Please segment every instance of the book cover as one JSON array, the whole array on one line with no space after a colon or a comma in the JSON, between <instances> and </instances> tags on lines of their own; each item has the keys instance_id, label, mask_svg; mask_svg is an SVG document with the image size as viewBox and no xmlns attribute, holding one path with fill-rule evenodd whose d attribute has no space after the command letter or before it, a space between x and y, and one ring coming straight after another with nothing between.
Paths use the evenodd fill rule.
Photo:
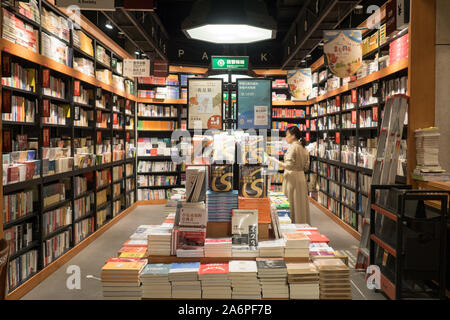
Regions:
<instances>
[{"instance_id":1,"label":"book cover","mask_svg":"<svg viewBox=\"0 0 450 320\"><path fill-rule=\"evenodd\" d=\"M211 263L209 264L201 264L199 270L199 275L214 274L228 274L229 272L229 267L228 263Z\"/></svg>"},{"instance_id":2,"label":"book cover","mask_svg":"<svg viewBox=\"0 0 450 320\"><path fill-rule=\"evenodd\" d=\"M123 257L111 257L105 262L107 263L112 262L116 263L131 262L146 262L147 260L139 258L135 258L127 257L129 258Z\"/></svg>"},{"instance_id":3,"label":"book cover","mask_svg":"<svg viewBox=\"0 0 450 320\"><path fill-rule=\"evenodd\" d=\"M18 150L20 151L24 151L28 149L28 143L27 134L20 134L16 136L16 138L18 145Z\"/></svg>"},{"instance_id":4,"label":"book cover","mask_svg":"<svg viewBox=\"0 0 450 320\"><path fill-rule=\"evenodd\" d=\"M43 77L42 82L42 87L45 88L49 88L50 86L50 70L48 69L44 69L42 72Z\"/></svg>"},{"instance_id":5,"label":"book cover","mask_svg":"<svg viewBox=\"0 0 450 320\"><path fill-rule=\"evenodd\" d=\"M43 113L42 114L43 117L50 117L50 101L47 99L43 99L42 102Z\"/></svg>"},{"instance_id":6,"label":"book cover","mask_svg":"<svg viewBox=\"0 0 450 320\"><path fill-rule=\"evenodd\" d=\"M2 113L11 113L12 97L11 91L9 90L2 90Z\"/></svg>"},{"instance_id":7,"label":"book cover","mask_svg":"<svg viewBox=\"0 0 450 320\"><path fill-rule=\"evenodd\" d=\"M266 176L263 175L263 168L259 166L240 166L240 182L239 195L243 197L250 198L262 198L266 197L267 188L265 182Z\"/></svg>"},{"instance_id":8,"label":"book cover","mask_svg":"<svg viewBox=\"0 0 450 320\"><path fill-rule=\"evenodd\" d=\"M96 116L97 123L102 123L102 112L101 110L97 110L97 118Z\"/></svg>"},{"instance_id":9,"label":"book cover","mask_svg":"<svg viewBox=\"0 0 450 320\"><path fill-rule=\"evenodd\" d=\"M252 248L256 248L258 244L258 210L252 210L232 209L232 245L248 245Z\"/></svg>"},{"instance_id":10,"label":"book cover","mask_svg":"<svg viewBox=\"0 0 450 320\"><path fill-rule=\"evenodd\" d=\"M80 86L80 82L79 80L75 80L74 83L74 96L80 96L81 94Z\"/></svg>"},{"instance_id":11,"label":"book cover","mask_svg":"<svg viewBox=\"0 0 450 320\"><path fill-rule=\"evenodd\" d=\"M234 260L229 262L229 272L232 273L256 273L257 271L257 266L256 261L238 260Z\"/></svg>"},{"instance_id":12,"label":"book cover","mask_svg":"<svg viewBox=\"0 0 450 320\"><path fill-rule=\"evenodd\" d=\"M43 146L45 147L49 147L50 145L50 129L48 128L44 128L42 129L43 131Z\"/></svg>"},{"instance_id":13,"label":"book cover","mask_svg":"<svg viewBox=\"0 0 450 320\"><path fill-rule=\"evenodd\" d=\"M97 131L97 135L96 140L97 145L103 144L102 143L102 133L101 131Z\"/></svg>"},{"instance_id":14,"label":"book cover","mask_svg":"<svg viewBox=\"0 0 450 320\"><path fill-rule=\"evenodd\" d=\"M145 262L140 262L134 261L136 262L109 262L105 264L102 268L102 273L116 273L120 272L127 273L138 273L144 268L147 263L144 261Z\"/></svg>"},{"instance_id":15,"label":"book cover","mask_svg":"<svg viewBox=\"0 0 450 320\"><path fill-rule=\"evenodd\" d=\"M141 277L143 275L164 275L169 273L172 267L172 264L170 263L168 264L147 264L144 268L141 273Z\"/></svg>"},{"instance_id":16,"label":"book cover","mask_svg":"<svg viewBox=\"0 0 450 320\"><path fill-rule=\"evenodd\" d=\"M178 238L177 249L196 249L204 246L206 235L206 228L197 228L183 227L178 228Z\"/></svg>"},{"instance_id":17,"label":"book cover","mask_svg":"<svg viewBox=\"0 0 450 320\"><path fill-rule=\"evenodd\" d=\"M227 192L232 190L233 186L233 165L211 165L211 190L217 192Z\"/></svg>"},{"instance_id":18,"label":"book cover","mask_svg":"<svg viewBox=\"0 0 450 320\"><path fill-rule=\"evenodd\" d=\"M258 269L285 269L287 268L286 265L285 261L282 259L261 259L256 261Z\"/></svg>"},{"instance_id":19,"label":"book cover","mask_svg":"<svg viewBox=\"0 0 450 320\"><path fill-rule=\"evenodd\" d=\"M3 153L7 153L12 152L12 143L11 130L3 130Z\"/></svg>"},{"instance_id":20,"label":"book cover","mask_svg":"<svg viewBox=\"0 0 450 320\"><path fill-rule=\"evenodd\" d=\"M3 54L2 57L2 77L11 77L11 56L7 54Z\"/></svg>"},{"instance_id":21,"label":"book cover","mask_svg":"<svg viewBox=\"0 0 450 320\"><path fill-rule=\"evenodd\" d=\"M200 266L200 262L188 262L184 263L172 263L169 273L185 273L187 272L198 273Z\"/></svg>"},{"instance_id":22,"label":"book cover","mask_svg":"<svg viewBox=\"0 0 450 320\"><path fill-rule=\"evenodd\" d=\"M122 253L128 252L129 253L145 253L147 250L147 246L143 246L139 247L131 246L133 247L123 246L118 252L119 256Z\"/></svg>"}]
</instances>

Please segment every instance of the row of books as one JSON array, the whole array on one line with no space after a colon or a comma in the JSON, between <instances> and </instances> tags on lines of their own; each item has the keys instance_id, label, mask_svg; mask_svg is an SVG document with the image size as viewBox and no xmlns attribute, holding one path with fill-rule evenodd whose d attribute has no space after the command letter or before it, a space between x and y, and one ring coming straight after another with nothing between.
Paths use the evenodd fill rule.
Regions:
<instances>
[{"instance_id":1,"label":"row of books","mask_svg":"<svg viewBox=\"0 0 450 320\"><path fill-rule=\"evenodd\" d=\"M73 68L78 71L91 77L95 77L95 73L94 62L91 60L81 57L74 57L73 60Z\"/></svg>"},{"instance_id":2,"label":"row of books","mask_svg":"<svg viewBox=\"0 0 450 320\"><path fill-rule=\"evenodd\" d=\"M307 129L306 124L299 124L282 121L272 121L272 129L275 130L279 130L283 131L287 130L287 128L295 126L299 127L300 131L307 131Z\"/></svg>"},{"instance_id":3,"label":"row of books","mask_svg":"<svg viewBox=\"0 0 450 320\"><path fill-rule=\"evenodd\" d=\"M3 15L2 32L2 38L17 44L25 47L35 52L39 52L38 35L38 30L33 28L33 26L27 23L26 23L4 8L2 8Z\"/></svg>"},{"instance_id":4,"label":"row of books","mask_svg":"<svg viewBox=\"0 0 450 320\"><path fill-rule=\"evenodd\" d=\"M33 212L34 194L33 190L28 190L20 192L3 196L3 222L8 223L14 221L23 217Z\"/></svg>"},{"instance_id":5,"label":"row of books","mask_svg":"<svg viewBox=\"0 0 450 320\"><path fill-rule=\"evenodd\" d=\"M279 118L305 118L306 114L305 110L301 109L285 108L273 108L272 111L272 117Z\"/></svg>"},{"instance_id":6,"label":"row of books","mask_svg":"<svg viewBox=\"0 0 450 320\"><path fill-rule=\"evenodd\" d=\"M8 274L7 289L9 291L21 284L37 272L38 254L38 250L31 250L9 262L8 270Z\"/></svg>"},{"instance_id":7,"label":"row of books","mask_svg":"<svg viewBox=\"0 0 450 320\"><path fill-rule=\"evenodd\" d=\"M96 60L102 63L108 67L108 68L111 67L111 59L110 55L108 55L105 48L100 45L97 44L96 49L95 56L96 54Z\"/></svg>"},{"instance_id":8,"label":"row of books","mask_svg":"<svg viewBox=\"0 0 450 320\"><path fill-rule=\"evenodd\" d=\"M42 243L43 264L44 268L54 261L67 251L70 247L71 243L71 228L47 240Z\"/></svg>"},{"instance_id":9,"label":"row of books","mask_svg":"<svg viewBox=\"0 0 450 320\"><path fill-rule=\"evenodd\" d=\"M70 115L70 105L60 105L54 104L48 101L49 100L43 100L48 102L47 103L43 103L43 113L42 122L43 124L66 125L66 119L71 116Z\"/></svg>"},{"instance_id":10,"label":"row of books","mask_svg":"<svg viewBox=\"0 0 450 320\"><path fill-rule=\"evenodd\" d=\"M138 116L151 117L176 117L178 113L177 107L173 106L153 105L149 105L140 103L138 106Z\"/></svg>"},{"instance_id":11,"label":"row of books","mask_svg":"<svg viewBox=\"0 0 450 320\"><path fill-rule=\"evenodd\" d=\"M83 240L95 231L95 226L94 217L90 217L74 224L74 243L75 245L82 241Z\"/></svg>"},{"instance_id":12,"label":"row of books","mask_svg":"<svg viewBox=\"0 0 450 320\"><path fill-rule=\"evenodd\" d=\"M176 185L177 177L173 176L148 176L138 175L137 179L138 187L142 187L165 186Z\"/></svg>"},{"instance_id":13,"label":"row of books","mask_svg":"<svg viewBox=\"0 0 450 320\"><path fill-rule=\"evenodd\" d=\"M72 64L72 50L69 50L68 45L64 42L58 39L57 37L49 35L43 32L41 34L41 54L51 59L70 67Z\"/></svg>"},{"instance_id":14,"label":"row of books","mask_svg":"<svg viewBox=\"0 0 450 320\"><path fill-rule=\"evenodd\" d=\"M30 123L35 123L36 105L36 101L30 100L26 98L18 96L13 95L10 100L3 99L2 110L3 110L2 115L2 120L5 121L23 122Z\"/></svg>"},{"instance_id":15,"label":"row of books","mask_svg":"<svg viewBox=\"0 0 450 320\"><path fill-rule=\"evenodd\" d=\"M93 57L94 53L93 43L92 39L87 36L82 30L73 29L72 31L72 35L73 45L81 50L88 55L92 57Z\"/></svg>"},{"instance_id":16,"label":"row of books","mask_svg":"<svg viewBox=\"0 0 450 320\"><path fill-rule=\"evenodd\" d=\"M70 31L71 29L69 25L69 21L65 18L63 16L57 15L52 11L48 10L43 7L41 11L41 26L46 30L52 34L67 42L70 42Z\"/></svg>"},{"instance_id":17,"label":"row of books","mask_svg":"<svg viewBox=\"0 0 450 320\"><path fill-rule=\"evenodd\" d=\"M169 198L171 194L171 190L162 190L142 189L138 189L137 193L138 195L138 201L157 200L164 200Z\"/></svg>"},{"instance_id":18,"label":"row of books","mask_svg":"<svg viewBox=\"0 0 450 320\"><path fill-rule=\"evenodd\" d=\"M3 69L2 78L2 86L7 86L31 92L36 92L36 80L37 70L33 68L24 68L21 64L14 62L8 62L7 55L2 58L2 65ZM8 72L5 72L5 68Z\"/></svg>"},{"instance_id":19,"label":"row of books","mask_svg":"<svg viewBox=\"0 0 450 320\"><path fill-rule=\"evenodd\" d=\"M146 131L161 131L159 130L166 131L171 131L177 129L178 129L178 123L174 121L158 121L150 120L152 121L146 120L138 120L138 123L137 130Z\"/></svg>"},{"instance_id":20,"label":"row of books","mask_svg":"<svg viewBox=\"0 0 450 320\"><path fill-rule=\"evenodd\" d=\"M55 231L60 228L72 224L72 208L69 206L65 206L54 210L47 212L43 214L42 224L42 228L44 236L45 236Z\"/></svg>"},{"instance_id":21,"label":"row of books","mask_svg":"<svg viewBox=\"0 0 450 320\"><path fill-rule=\"evenodd\" d=\"M14 226L8 229L4 230L4 239L8 242L9 246L11 256L20 250L28 247L32 243L33 239L33 224L31 223L19 224L21 225Z\"/></svg>"},{"instance_id":22,"label":"row of books","mask_svg":"<svg viewBox=\"0 0 450 320\"><path fill-rule=\"evenodd\" d=\"M169 161L171 162L165 161L167 162L147 161L139 161L138 166L138 172L140 173L161 172L175 172L177 169L177 165L173 162Z\"/></svg>"},{"instance_id":23,"label":"row of books","mask_svg":"<svg viewBox=\"0 0 450 320\"><path fill-rule=\"evenodd\" d=\"M43 207L45 208L53 205L65 200L66 198L66 190L68 190L68 188L66 188L66 182L60 182L52 184L48 185L43 186L43 198L44 196Z\"/></svg>"}]
</instances>

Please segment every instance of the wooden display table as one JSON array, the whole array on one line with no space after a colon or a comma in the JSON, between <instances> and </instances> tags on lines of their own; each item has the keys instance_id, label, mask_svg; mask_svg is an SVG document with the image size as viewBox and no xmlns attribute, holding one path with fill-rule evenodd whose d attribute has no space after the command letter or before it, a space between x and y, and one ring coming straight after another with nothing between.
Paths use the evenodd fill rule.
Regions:
<instances>
[{"instance_id":1,"label":"wooden display table","mask_svg":"<svg viewBox=\"0 0 450 320\"><path fill-rule=\"evenodd\" d=\"M148 256L148 264L169 263L196 262L199 262L203 264L210 263L219 263L228 262L234 260L255 260L258 258L265 259L265 257L197 257L181 258L174 256ZM284 257L285 263L291 263L298 262L296 263L307 262L311 260L308 258ZM269 256L267 259L271 259Z\"/></svg>"}]
</instances>

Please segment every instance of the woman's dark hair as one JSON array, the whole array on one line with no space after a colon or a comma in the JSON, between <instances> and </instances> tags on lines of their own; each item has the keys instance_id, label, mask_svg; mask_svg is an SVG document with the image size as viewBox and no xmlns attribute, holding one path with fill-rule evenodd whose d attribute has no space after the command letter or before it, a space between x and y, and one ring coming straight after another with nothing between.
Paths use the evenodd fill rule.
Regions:
<instances>
[{"instance_id":1,"label":"woman's dark hair","mask_svg":"<svg viewBox=\"0 0 450 320\"><path fill-rule=\"evenodd\" d=\"M300 142L304 148L306 146L306 142L305 139L302 139L302 134L298 127L296 126L292 126L287 129L287 130L290 134L295 136L297 140L300 140Z\"/></svg>"}]
</instances>

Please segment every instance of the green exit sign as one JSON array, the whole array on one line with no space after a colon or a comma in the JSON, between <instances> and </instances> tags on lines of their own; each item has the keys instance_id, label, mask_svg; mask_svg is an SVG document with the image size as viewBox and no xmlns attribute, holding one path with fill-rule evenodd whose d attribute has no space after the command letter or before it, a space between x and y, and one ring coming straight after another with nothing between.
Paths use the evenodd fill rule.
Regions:
<instances>
[{"instance_id":1,"label":"green exit sign","mask_svg":"<svg viewBox=\"0 0 450 320\"><path fill-rule=\"evenodd\" d=\"M248 70L249 58L249 57L216 56L212 56L212 69L215 70Z\"/></svg>"}]
</instances>

